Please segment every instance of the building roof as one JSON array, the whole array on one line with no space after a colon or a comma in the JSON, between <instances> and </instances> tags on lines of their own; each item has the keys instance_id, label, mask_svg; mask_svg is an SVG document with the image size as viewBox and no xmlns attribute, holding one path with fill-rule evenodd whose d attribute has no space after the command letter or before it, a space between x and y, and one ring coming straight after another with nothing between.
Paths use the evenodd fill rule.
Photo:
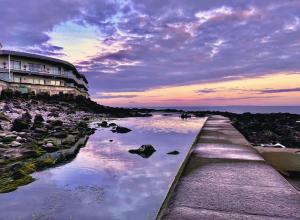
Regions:
<instances>
[{"instance_id":1,"label":"building roof","mask_svg":"<svg viewBox=\"0 0 300 220\"><path fill-rule=\"evenodd\" d=\"M42 61L46 61L50 63L58 63L69 68L73 70L76 75L80 78L82 78L87 84L88 82L86 78L83 74L80 74L74 65L69 62L62 60L54 58L41 55L28 53L24 52L15 51L7 50L0 50L0 55L10 55L19 57L32 58Z\"/></svg>"}]
</instances>

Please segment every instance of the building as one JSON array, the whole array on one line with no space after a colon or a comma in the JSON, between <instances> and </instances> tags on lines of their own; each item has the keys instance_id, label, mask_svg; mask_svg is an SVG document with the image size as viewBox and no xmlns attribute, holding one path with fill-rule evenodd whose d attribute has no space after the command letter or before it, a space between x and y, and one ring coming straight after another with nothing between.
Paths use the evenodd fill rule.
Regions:
<instances>
[{"instance_id":1,"label":"building","mask_svg":"<svg viewBox=\"0 0 300 220\"><path fill-rule=\"evenodd\" d=\"M9 89L23 93L27 93L32 92L36 94L43 92L45 92L51 95L60 94L67 94L80 95L88 97L88 82L84 75L80 74L74 65L68 62L61 60L44 56L28 53L5 50L0 50L0 90Z\"/></svg>"}]
</instances>

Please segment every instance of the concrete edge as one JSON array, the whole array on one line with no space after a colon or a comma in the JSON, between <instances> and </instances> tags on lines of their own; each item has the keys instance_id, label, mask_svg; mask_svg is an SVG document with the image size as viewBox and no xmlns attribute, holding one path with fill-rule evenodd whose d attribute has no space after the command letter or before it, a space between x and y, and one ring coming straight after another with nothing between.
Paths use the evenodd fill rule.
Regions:
<instances>
[{"instance_id":1,"label":"concrete edge","mask_svg":"<svg viewBox=\"0 0 300 220\"><path fill-rule=\"evenodd\" d=\"M195 137L191 145L189 150L186 155L185 158L182 162L178 171L172 182L168 192L165 197L159 210L156 215L156 220L161 220L163 216L165 209L168 207L169 201L171 197L172 196L176 186L189 160L193 149L197 142L197 140L201 133L209 117L204 117L204 122L200 128L199 132L198 133Z\"/></svg>"}]
</instances>

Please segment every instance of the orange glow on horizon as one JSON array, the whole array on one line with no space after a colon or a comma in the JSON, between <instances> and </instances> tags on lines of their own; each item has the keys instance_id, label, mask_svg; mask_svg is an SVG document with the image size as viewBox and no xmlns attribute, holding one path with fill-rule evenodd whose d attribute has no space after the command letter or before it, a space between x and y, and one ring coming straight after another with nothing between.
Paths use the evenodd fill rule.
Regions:
<instances>
[{"instance_id":1,"label":"orange glow on horizon","mask_svg":"<svg viewBox=\"0 0 300 220\"><path fill-rule=\"evenodd\" d=\"M300 91L270 91L273 90L300 88L300 73L274 73L263 76L252 78L245 78L213 83L195 84L183 86L174 86L152 89L142 92L125 92L103 93L99 94L100 97L91 97L96 101L102 104L114 106L197 106L201 106L242 105L300 105ZM118 98L118 96L133 96L131 97L122 97ZM101 95L106 96L106 98L101 98Z\"/></svg>"}]
</instances>

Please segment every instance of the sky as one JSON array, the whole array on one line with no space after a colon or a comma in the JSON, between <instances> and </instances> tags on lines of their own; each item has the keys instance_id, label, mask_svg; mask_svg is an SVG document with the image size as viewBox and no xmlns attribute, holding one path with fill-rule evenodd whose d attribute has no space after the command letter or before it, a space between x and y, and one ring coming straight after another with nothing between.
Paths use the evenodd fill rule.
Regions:
<instances>
[{"instance_id":1,"label":"sky","mask_svg":"<svg viewBox=\"0 0 300 220\"><path fill-rule=\"evenodd\" d=\"M91 98L99 103L112 106L148 107L161 106L281 105L300 105L300 0L223 0L185 0L54 0L0 0L1 27L0 41L6 49L42 54L73 62L80 72L86 75L89 82L89 90Z\"/></svg>"}]
</instances>

